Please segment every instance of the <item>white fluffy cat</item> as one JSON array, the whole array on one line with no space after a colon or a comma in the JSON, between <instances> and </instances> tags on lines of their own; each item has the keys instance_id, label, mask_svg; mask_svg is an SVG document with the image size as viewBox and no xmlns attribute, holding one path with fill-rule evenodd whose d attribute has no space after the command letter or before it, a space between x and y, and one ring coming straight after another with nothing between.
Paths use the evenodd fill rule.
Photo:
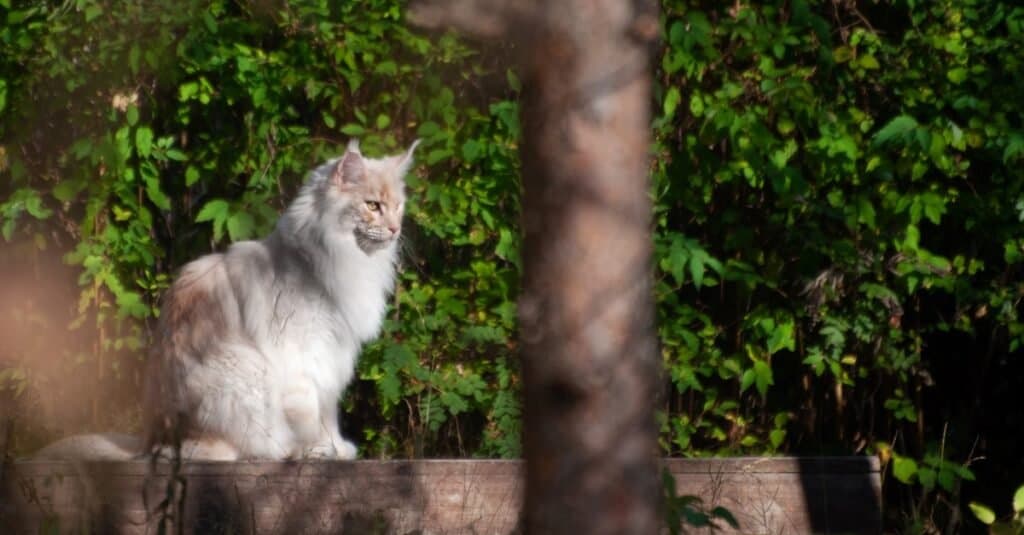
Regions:
<instances>
[{"instance_id":1,"label":"white fluffy cat","mask_svg":"<svg viewBox=\"0 0 1024 535\"><path fill-rule=\"evenodd\" d=\"M181 445L183 457L198 459L278 459L304 457L353 459L357 448L339 434L337 402L351 380L361 345L377 336L393 284L405 197L403 179L411 164L416 142L404 154L378 159L365 158L354 140L343 155L317 167L270 235L263 240L236 242L224 252L207 255L187 264L165 296L146 379L143 419L145 430L142 452ZM67 457L66 450L99 452L76 456L119 457L114 451L132 451L135 447L122 436L114 448L112 435L68 438L43 450L40 457Z\"/></svg>"}]
</instances>

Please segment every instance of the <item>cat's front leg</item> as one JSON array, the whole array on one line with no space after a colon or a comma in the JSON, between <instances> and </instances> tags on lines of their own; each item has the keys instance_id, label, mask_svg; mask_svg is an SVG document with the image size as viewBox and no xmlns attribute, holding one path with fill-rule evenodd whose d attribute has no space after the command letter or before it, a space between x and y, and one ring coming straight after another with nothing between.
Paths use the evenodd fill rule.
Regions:
<instances>
[{"instance_id":1,"label":"cat's front leg","mask_svg":"<svg viewBox=\"0 0 1024 535\"><path fill-rule=\"evenodd\" d=\"M351 442L343 438L335 428L330 439L334 448L337 459L346 460L354 460L357 455L357 447Z\"/></svg>"},{"instance_id":2,"label":"cat's front leg","mask_svg":"<svg viewBox=\"0 0 1024 535\"><path fill-rule=\"evenodd\" d=\"M304 457L321 458L327 458L343 460L354 460L357 455L357 448L353 443L344 439L341 435L338 425L336 405L321 407L321 435L318 441L304 453Z\"/></svg>"},{"instance_id":3,"label":"cat's front leg","mask_svg":"<svg viewBox=\"0 0 1024 535\"><path fill-rule=\"evenodd\" d=\"M337 422L337 405L327 404L322 407L314 382L304 379L298 379L291 382L288 388L283 392L281 402L286 419L296 439L296 447L292 455L305 458L336 459L348 460L355 459L357 451L355 445L341 437Z\"/></svg>"},{"instance_id":4,"label":"cat's front leg","mask_svg":"<svg viewBox=\"0 0 1024 535\"><path fill-rule=\"evenodd\" d=\"M281 408L284 413L286 422L291 429L297 447L293 451L293 456L303 456L308 445L319 442L322 435L319 398L315 384L311 381L304 379L293 379L282 393L281 398Z\"/></svg>"}]
</instances>

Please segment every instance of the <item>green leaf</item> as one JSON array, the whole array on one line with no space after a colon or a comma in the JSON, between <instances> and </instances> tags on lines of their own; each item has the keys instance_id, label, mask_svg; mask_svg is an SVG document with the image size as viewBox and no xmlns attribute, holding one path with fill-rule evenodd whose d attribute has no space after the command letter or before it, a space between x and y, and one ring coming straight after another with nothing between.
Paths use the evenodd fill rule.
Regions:
<instances>
[{"instance_id":1,"label":"green leaf","mask_svg":"<svg viewBox=\"0 0 1024 535\"><path fill-rule=\"evenodd\" d=\"M740 391L741 393L745 391L755 382L756 378L756 372L752 369L748 369L741 375Z\"/></svg>"},{"instance_id":2,"label":"green leaf","mask_svg":"<svg viewBox=\"0 0 1024 535\"><path fill-rule=\"evenodd\" d=\"M834 49L832 54L833 60L837 63L843 63L851 60L854 55L853 49L848 46L841 46Z\"/></svg>"},{"instance_id":3,"label":"green leaf","mask_svg":"<svg viewBox=\"0 0 1024 535\"><path fill-rule=\"evenodd\" d=\"M160 209L165 211L170 210L171 206L169 198L161 191L159 177L145 177L144 180L146 187L146 193L148 198Z\"/></svg>"},{"instance_id":4,"label":"green leaf","mask_svg":"<svg viewBox=\"0 0 1024 535\"><path fill-rule=\"evenodd\" d=\"M966 481L974 481L975 477L973 473L969 467L965 465L955 463L951 463L947 462L946 464L956 475L958 477Z\"/></svg>"},{"instance_id":5,"label":"green leaf","mask_svg":"<svg viewBox=\"0 0 1024 535\"><path fill-rule=\"evenodd\" d=\"M90 4L84 9L85 15L85 19L87 23L90 22L98 17L103 14L103 7L97 4Z\"/></svg>"},{"instance_id":6,"label":"green leaf","mask_svg":"<svg viewBox=\"0 0 1024 535\"><path fill-rule=\"evenodd\" d=\"M336 121L334 117L329 113L326 110L321 113L324 124L329 128L333 129L336 125Z\"/></svg>"},{"instance_id":7,"label":"green leaf","mask_svg":"<svg viewBox=\"0 0 1024 535\"><path fill-rule=\"evenodd\" d=\"M49 218L53 214L52 210L43 205L42 199L36 191L27 189L23 189L18 191L24 193L23 200L25 211L34 218L41 220Z\"/></svg>"},{"instance_id":8,"label":"green leaf","mask_svg":"<svg viewBox=\"0 0 1024 535\"><path fill-rule=\"evenodd\" d=\"M198 93L199 87L198 82L192 81L183 84L179 86L179 100L183 102L192 99Z\"/></svg>"},{"instance_id":9,"label":"green leaf","mask_svg":"<svg viewBox=\"0 0 1024 535\"><path fill-rule=\"evenodd\" d=\"M233 214L227 219L226 225L229 237L233 241L239 241L252 237L255 226L254 218L247 212L241 211Z\"/></svg>"},{"instance_id":10,"label":"green leaf","mask_svg":"<svg viewBox=\"0 0 1024 535\"><path fill-rule=\"evenodd\" d=\"M441 130L440 126L436 122L428 121L423 123L418 127L417 132L417 136L421 138L428 138L440 132Z\"/></svg>"},{"instance_id":11,"label":"green leaf","mask_svg":"<svg viewBox=\"0 0 1024 535\"><path fill-rule=\"evenodd\" d=\"M358 124L354 123L348 123L341 128L341 132L345 134L350 136L357 137L364 135L366 131L364 127Z\"/></svg>"},{"instance_id":12,"label":"green leaf","mask_svg":"<svg viewBox=\"0 0 1024 535\"><path fill-rule=\"evenodd\" d=\"M1024 156L1024 135L1015 133L1010 135L1002 156L1003 163L1008 164L1012 161L1019 159Z\"/></svg>"},{"instance_id":13,"label":"green leaf","mask_svg":"<svg viewBox=\"0 0 1024 535\"><path fill-rule=\"evenodd\" d=\"M402 399L402 383L399 377L397 370L392 367L384 367L383 373L377 381L377 388L380 395L385 406L394 406Z\"/></svg>"},{"instance_id":14,"label":"green leaf","mask_svg":"<svg viewBox=\"0 0 1024 535\"><path fill-rule=\"evenodd\" d=\"M957 67L947 71L946 75L947 79L955 84L960 84L965 81L968 77L968 70L963 67Z\"/></svg>"},{"instance_id":15,"label":"green leaf","mask_svg":"<svg viewBox=\"0 0 1024 535\"><path fill-rule=\"evenodd\" d=\"M440 400L452 415L457 415L467 410L469 406L463 397L451 390L447 390L442 392L439 397Z\"/></svg>"},{"instance_id":16,"label":"green leaf","mask_svg":"<svg viewBox=\"0 0 1024 535\"><path fill-rule=\"evenodd\" d=\"M78 194L86 185L80 180L64 179L57 184L50 193L57 199L62 202L68 202L74 200Z\"/></svg>"},{"instance_id":17,"label":"green leaf","mask_svg":"<svg viewBox=\"0 0 1024 535\"><path fill-rule=\"evenodd\" d=\"M946 212L946 199L934 192L926 192L918 197L915 201L915 206L919 204L924 213L925 217L934 224L937 225L940 223L942 215Z\"/></svg>"},{"instance_id":18,"label":"green leaf","mask_svg":"<svg viewBox=\"0 0 1024 535\"><path fill-rule=\"evenodd\" d=\"M872 55L868 54L864 54L858 58L857 62L862 68L872 70L879 69L880 65L876 58Z\"/></svg>"},{"instance_id":19,"label":"green leaf","mask_svg":"<svg viewBox=\"0 0 1024 535\"><path fill-rule=\"evenodd\" d=\"M671 87L667 92L664 99L663 108L663 113L666 118L671 118L674 114L681 100L681 94L677 87Z\"/></svg>"},{"instance_id":20,"label":"green leaf","mask_svg":"<svg viewBox=\"0 0 1024 535\"><path fill-rule=\"evenodd\" d=\"M509 86L513 91L518 92L522 91L522 85L520 80L517 74L510 68L506 72L506 79Z\"/></svg>"},{"instance_id":21,"label":"green leaf","mask_svg":"<svg viewBox=\"0 0 1024 535\"><path fill-rule=\"evenodd\" d=\"M135 146L139 156L146 157L150 156L153 139L153 131L147 127L140 127L136 130L135 137Z\"/></svg>"},{"instance_id":22,"label":"green leaf","mask_svg":"<svg viewBox=\"0 0 1024 535\"><path fill-rule=\"evenodd\" d=\"M917 121L912 117L906 115L902 115L893 119L878 131L873 138L873 143L877 146L885 145L895 140L905 140L908 134L913 131L918 127Z\"/></svg>"},{"instance_id":23,"label":"green leaf","mask_svg":"<svg viewBox=\"0 0 1024 535\"><path fill-rule=\"evenodd\" d=\"M167 159L174 161L186 161L187 157L184 152L173 148L168 148L164 154Z\"/></svg>"},{"instance_id":24,"label":"green leaf","mask_svg":"<svg viewBox=\"0 0 1024 535\"><path fill-rule=\"evenodd\" d=\"M404 369L409 368L418 364L416 356L405 344L396 343L388 345L384 352L385 361L399 369Z\"/></svg>"},{"instance_id":25,"label":"green leaf","mask_svg":"<svg viewBox=\"0 0 1024 535\"><path fill-rule=\"evenodd\" d=\"M910 458L894 454L893 459L893 475L901 482L905 484L910 484L913 478L918 471L918 466L915 460Z\"/></svg>"},{"instance_id":26,"label":"green leaf","mask_svg":"<svg viewBox=\"0 0 1024 535\"><path fill-rule=\"evenodd\" d=\"M2 227L0 231L6 241L10 242L13 236L16 224L16 221L13 217L8 219L4 220Z\"/></svg>"},{"instance_id":27,"label":"green leaf","mask_svg":"<svg viewBox=\"0 0 1024 535\"><path fill-rule=\"evenodd\" d=\"M860 197L857 201L857 222L860 224L872 229L876 228L876 211L870 200L864 197Z\"/></svg>"},{"instance_id":28,"label":"green leaf","mask_svg":"<svg viewBox=\"0 0 1024 535\"><path fill-rule=\"evenodd\" d=\"M397 64L393 61L388 60L380 62L376 65L374 70L378 74L389 76L393 76L398 74L398 69Z\"/></svg>"},{"instance_id":29,"label":"green leaf","mask_svg":"<svg viewBox=\"0 0 1024 535\"><path fill-rule=\"evenodd\" d=\"M1024 485L1021 485L1016 491L1013 497L1012 504L1013 511L1016 513L1024 512Z\"/></svg>"},{"instance_id":30,"label":"green leaf","mask_svg":"<svg viewBox=\"0 0 1024 535\"><path fill-rule=\"evenodd\" d=\"M505 261L518 262L518 255L517 250L518 242L517 235L513 234L510 230L506 228L499 229L499 240L494 251L497 256Z\"/></svg>"},{"instance_id":31,"label":"green leaf","mask_svg":"<svg viewBox=\"0 0 1024 535\"><path fill-rule=\"evenodd\" d=\"M986 525L992 525L996 519L996 515L992 509L984 505L974 501L969 502L969 507L976 518Z\"/></svg>"},{"instance_id":32,"label":"green leaf","mask_svg":"<svg viewBox=\"0 0 1024 535\"><path fill-rule=\"evenodd\" d=\"M934 469L922 467L917 473L918 479L922 485L927 490L931 490L935 487L936 479L936 473Z\"/></svg>"},{"instance_id":33,"label":"green leaf","mask_svg":"<svg viewBox=\"0 0 1024 535\"><path fill-rule=\"evenodd\" d=\"M766 395L769 385L774 384L772 370L768 362L762 360L754 361L754 366L753 370L755 375L755 381L757 390L762 396Z\"/></svg>"},{"instance_id":34,"label":"green leaf","mask_svg":"<svg viewBox=\"0 0 1024 535\"><path fill-rule=\"evenodd\" d=\"M768 342L768 350L769 354L773 354L785 348L791 351L795 350L795 338L794 333L795 325L792 318L784 321L780 321L776 327L771 332Z\"/></svg>"},{"instance_id":35,"label":"green leaf","mask_svg":"<svg viewBox=\"0 0 1024 535\"><path fill-rule=\"evenodd\" d=\"M225 200L215 199L206 203L200 211L195 220L196 222L221 221L225 219L229 206Z\"/></svg>"},{"instance_id":36,"label":"green leaf","mask_svg":"<svg viewBox=\"0 0 1024 535\"><path fill-rule=\"evenodd\" d=\"M139 117L139 112L137 106L133 104L128 106L126 110L126 118L127 122L130 126L134 126L137 124Z\"/></svg>"},{"instance_id":37,"label":"green leaf","mask_svg":"<svg viewBox=\"0 0 1024 535\"><path fill-rule=\"evenodd\" d=\"M479 158L483 149L483 145L475 139L470 139L465 142L462 147L462 157L468 162L473 162Z\"/></svg>"},{"instance_id":38,"label":"green leaf","mask_svg":"<svg viewBox=\"0 0 1024 535\"><path fill-rule=\"evenodd\" d=\"M956 481L956 477L955 473L947 468L941 468L937 474L937 480L940 486L941 487L948 492L954 492Z\"/></svg>"},{"instance_id":39,"label":"green leaf","mask_svg":"<svg viewBox=\"0 0 1024 535\"><path fill-rule=\"evenodd\" d=\"M683 246L683 238L676 234L669 248L668 255L665 261L668 265L666 270L670 273L675 281L676 285L682 285L684 282L684 270L689 258L689 253Z\"/></svg>"},{"instance_id":40,"label":"green leaf","mask_svg":"<svg viewBox=\"0 0 1024 535\"><path fill-rule=\"evenodd\" d=\"M210 33L215 34L217 31L217 25L216 21L212 15L209 11L204 10L202 13L202 19L206 28Z\"/></svg>"},{"instance_id":41,"label":"green leaf","mask_svg":"<svg viewBox=\"0 0 1024 535\"><path fill-rule=\"evenodd\" d=\"M138 74L140 69L141 53L140 47L137 43L133 43L129 51L129 64L132 74Z\"/></svg>"},{"instance_id":42,"label":"green leaf","mask_svg":"<svg viewBox=\"0 0 1024 535\"><path fill-rule=\"evenodd\" d=\"M185 172L185 186L192 186L199 180L200 176L198 169L193 166L189 166Z\"/></svg>"},{"instance_id":43,"label":"green leaf","mask_svg":"<svg viewBox=\"0 0 1024 535\"><path fill-rule=\"evenodd\" d=\"M689 109L694 117L700 117L704 114L705 108L704 102L699 95L694 94L691 97L689 105Z\"/></svg>"},{"instance_id":44,"label":"green leaf","mask_svg":"<svg viewBox=\"0 0 1024 535\"><path fill-rule=\"evenodd\" d=\"M776 127L780 134L787 135L792 132L795 128L795 123L791 119L784 117L780 117L777 122Z\"/></svg>"},{"instance_id":45,"label":"green leaf","mask_svg":"<svg viewBox=\"0 0 1024 535\"><path fill-rule=\"evenodd\" d=\"M692 251L691 252L689 262L690 274L695 287L699 289L703 286L703 282L705 270L704 259L706 255L699 255Z\"/></svg>"},{"instance_id":46,"label":"green leaf","mask_svg":"<svg viewBox=\"0 0 1024 535\"><path fill-rule=\"evenodd\" d=\"M433 165L440 161L450 158L452 155L452 151L448 149L439 149L431 151L427 156L426 161L427 165Z\"/></svg>"}]
</instances>

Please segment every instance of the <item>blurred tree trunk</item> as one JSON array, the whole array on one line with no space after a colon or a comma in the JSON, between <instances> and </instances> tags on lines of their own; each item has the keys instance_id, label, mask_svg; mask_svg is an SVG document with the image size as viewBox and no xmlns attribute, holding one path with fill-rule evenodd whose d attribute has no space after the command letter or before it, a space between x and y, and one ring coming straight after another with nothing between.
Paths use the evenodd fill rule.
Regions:
<instances>
[{"instance_id":1,"label":"blurred tree trunk","mask_svg":"<svg viewBox=\"0 0 1024 535\"><path fill-rule=\"evenodd\" d=\"M480 37L512 39L521 55L519 68L523 77L522 123L523 241L524 282L519 307L525 401L524 451L527 463L524 527L528 533L602 534L607 533L657 534L660 525L656 430L653 414L658 368L651 275L650 203L647 180L650 86L648 53L658 25L653 3L604 0L565 0L553 2L439 0L414 6L411 19L424 26L453 27Z\"/></svg>"}]
</instances>

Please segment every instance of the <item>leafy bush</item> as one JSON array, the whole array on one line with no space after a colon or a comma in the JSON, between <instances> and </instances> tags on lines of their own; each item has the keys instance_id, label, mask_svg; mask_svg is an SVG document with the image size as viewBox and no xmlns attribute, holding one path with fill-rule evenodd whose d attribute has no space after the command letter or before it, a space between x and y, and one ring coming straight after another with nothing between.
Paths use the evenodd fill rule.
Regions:
<instances>
[{"instance_id":1,"label":"leafy bush","mask_svg":"<svg viewBox=\"0 0 1024 535\"><path fill-rule=\"evenodd\" d=\"M952 520L943 504L961 494L990 504L1023 475L1014 450L1024 428L1013 392L1022 387L1024 224L1024 119L1021 99L1024 8L990 0L894 0L866 3L802 0L741 3L663 0L664 45L657 53L652 181L659 331L666 371L661 440L665 453L677 455L872 452L892 460L900 486L887 485L887 496L919 526ZM5 384L58 398L57 379L134 389L158 296L176 267L204 252L266 233L313 163L338 153L353 135L372 154L391 152L417 136L424 140L413 178L401 282L381 340L365 350L343 423L369 456L518 455L519 414L514 305L518 279L517 77L504 60L513 50L471 47L451 35L425 36L407 28L400 0L256 2L142 2L0 0L0 224L3 267L56 285L49 259L60 254L78 279L68 318L32 312L33 294L0 302L6 324L58 330L70 323L76 341L60 351L24 341L0 350ZM127 406L94 393L87 403L69 404L84 428L132 421L112 408ZM40 370L38 352L49 351L60 365Z\"/></svg>"},{"instance_id":2,"label":"leafy bush","mask_svg":"<svg viewBox=\"0 0 1024 535\"><path fill-rule=\"evenodd\" d=\"M1015 88L1020 85L1023 8L981 1L843 3L797 1L731 5L709 2L665 2L666 46L659 71L658 161L654 176L658 218L660 328L667 371L672 384L663 422L664 448L682 454L780 451L814 453L873 451L890 442L903 457L923 459L916 478L900 478L929 490L955 491L978 439L990 461L976 468L997 478L1015 455L1001 444L1019 443L1020 418L997 411L1011 402L1006 396L1020 386L1022 327L1020 317L1022 241L1024 219L1022 107ZM904 505L944 522L935 494L927 494L930 504ZM919 495L892 491L890 498L916 502ZM982 406L999 414L978 415Z\"/></svg>"}]
</instances>

